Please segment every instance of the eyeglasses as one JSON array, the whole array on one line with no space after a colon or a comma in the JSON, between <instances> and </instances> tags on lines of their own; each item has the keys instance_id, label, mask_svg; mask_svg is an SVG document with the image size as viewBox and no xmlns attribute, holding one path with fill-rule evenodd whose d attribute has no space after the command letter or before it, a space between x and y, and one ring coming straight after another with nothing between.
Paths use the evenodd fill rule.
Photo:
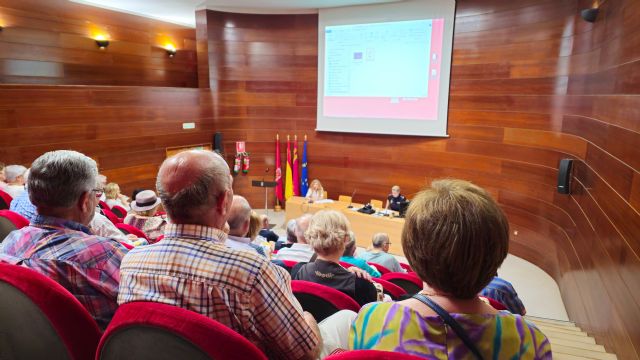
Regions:
<instances>
[{"instance_id":1,"label":"eyeglasses","mask_svg":"<svg viewBox=\"0 0 640 360\"><path fill-rule=\"evenodd\" d=\"M104 189L93 189L90 191L95 192L96 197L99 198L103 195L104 191Z\"/></svg>"}]
</instances>

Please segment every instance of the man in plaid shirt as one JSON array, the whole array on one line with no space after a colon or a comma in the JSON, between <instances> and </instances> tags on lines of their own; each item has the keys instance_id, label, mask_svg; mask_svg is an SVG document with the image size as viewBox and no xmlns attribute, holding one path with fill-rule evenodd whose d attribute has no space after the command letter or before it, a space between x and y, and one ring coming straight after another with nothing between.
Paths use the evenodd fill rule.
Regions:
<instances>
[{"instance_id":1,"label":"man in plaid shirt","mask_svg":"<svg viewBox=\"0 0 640 360\"><path fill-rule=\"evenodd\" d=\"M165 229L165 238L158 243L134 249L122 260L119 304L134 301L153 301L181 307L207 316L233 329L260 347L272 359L314 359L318 355L320 343L319 330L311 314L305 313L291 291L289 274L282 268L274 265L254 251L230 249L224 245L226 235L222 230L226 222L233 198L232 181L228 165L219 155L209 151L186 151L165 160L159 171L156 186L171 222Z\"/></svg>"},{"instance_id":2,"label":"man in plaid shirt","mask_svg":"<svg viewBox=\"0 0 640 360\"><path fill-rule=\"evenodd\" d=\"M95 161L80 153L73 151L54 151L46 153L34 161L28 181L28 189L30 197L38 212L27 227L11 232L1 244L0 253L0 261L25 266L43 274L59 283L75 296L95 319L100 327L104 329L111 319L117 307L117 295L119 280L119 267L122 259L127 250L116 240L94 235L87 226L93 218L101 191L96 188L98 171Z\"/></svg>"}]
</instances>

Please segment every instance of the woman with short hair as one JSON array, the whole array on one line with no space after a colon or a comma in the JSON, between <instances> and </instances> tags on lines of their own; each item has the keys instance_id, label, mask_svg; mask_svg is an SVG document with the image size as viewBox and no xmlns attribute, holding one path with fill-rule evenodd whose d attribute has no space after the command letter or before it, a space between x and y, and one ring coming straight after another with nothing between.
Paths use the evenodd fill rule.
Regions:
<instances>
[{"instance_id":1,"label":"woman with short hair","mask_svg":"<svg viewBox=\"0 0 640 360\"><path fill-rule=\"evenodd\" d=\"M128 198L121 193L120 188L118 184L113 182L107 184L104 191L107 205L111 208L114 206L119 206L123 208L128 211L130 210Z\"/></svg>"},{"instance_id":2,"label":"woman with short hair","mask_svg":"<svg viewBox=\"0 0 640 360\"><path fill-rule=\"evenodd\" d=\"M407 353L431 359L464 358L507 359L551 359L551 348L548 340L542 332L519 315L496 310L478 298L478 293L489 283L507 255L509 239L509 228L507 220L499 207L486 191L471 183L460 180L441 180L432 182L431 187L418 194L409 207L402 236L402 246L411 266L424 283L424 289L413 298L395 303L376 303L363 306L352 326L349 341L350 349L373 349ZM463 329L459 335L450 324L444 320L449 316Z\"/></svg>"}]
</instances>

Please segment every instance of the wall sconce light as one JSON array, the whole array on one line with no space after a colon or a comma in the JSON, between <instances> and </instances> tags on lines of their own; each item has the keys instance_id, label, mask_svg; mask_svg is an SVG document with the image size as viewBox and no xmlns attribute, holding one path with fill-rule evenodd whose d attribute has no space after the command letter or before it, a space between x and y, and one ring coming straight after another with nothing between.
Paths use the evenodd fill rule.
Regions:
<instances>
[{"instance_id":1,"label":"wall sconce light","mask_svg":"<svg viewBox=\"0 0 640 360\"><path fill-rule=\"evenodd\" d=\"M4 28L4 27L0 25L0 33Z\"/></svg>"},{"instance_id":2,"label":"wall sconce light","mask_svg":"<svg viewBox=\"0 0 640 360\"><path fill-rule=\"evenodd\" d=\"M588 8L590 9L585 9L581 11L581 15L582 19L588 22L593 23L595 22L599 13L599 9L597 8Z\"/></svg>"},{"instance_id":3,"label":"wall sconce light","mask_svg":"<svg viewBox=\"0 0 640 360\"><path fill-rule=\"evenodd\" d=\"M110 42L109 41L104 35L97 35L94 39L98 47L102 50L106 49L108 46Z\"/></svg>"},{"instance_id":4,"label":"wall sconce light","mask_svg":"<svg viewBox=\"0 0 640 360\"><path fill-rule=\"evenodd\" d=\"M166 50L169 57L172 58L174 57L177 52L177 50L173 44L168 44L165 46L165 50Z\"/></svg>"}]
</instances>

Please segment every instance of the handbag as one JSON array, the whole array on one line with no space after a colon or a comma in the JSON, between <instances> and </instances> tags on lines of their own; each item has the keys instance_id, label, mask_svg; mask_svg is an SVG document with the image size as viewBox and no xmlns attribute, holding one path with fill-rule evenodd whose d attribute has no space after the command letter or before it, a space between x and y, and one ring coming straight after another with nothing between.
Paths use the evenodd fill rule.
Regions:
<instances>
[{"instance_id":1,"label":"handbag","mask_svg":"<svg viewBox=\"0 0 640 360\"><path fill-rule=\"evenodd\" d=\"M412 297L421 302L430 308L435 312L443 319L445 323L451 327L456 334L462 341L465 345L475 356L478 360L483 360L482 356L478 349L469 337L466 331L462 327L449 313L428 297L418 293Z\"/></svg>"}]
</instances>

